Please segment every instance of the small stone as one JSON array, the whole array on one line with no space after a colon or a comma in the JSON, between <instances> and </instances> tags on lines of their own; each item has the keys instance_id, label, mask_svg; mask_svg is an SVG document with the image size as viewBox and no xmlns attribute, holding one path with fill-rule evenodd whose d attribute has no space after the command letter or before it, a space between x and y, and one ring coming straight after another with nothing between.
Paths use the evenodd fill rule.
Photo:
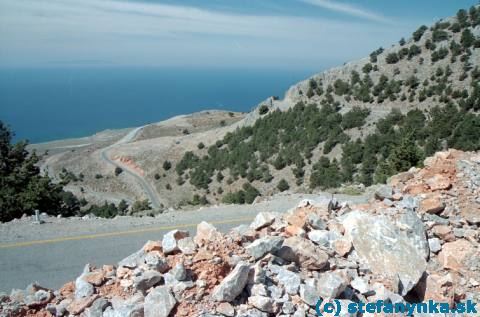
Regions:
<instances>
[{"instance_id":1,"label":"small stone","mask_svg":"<svg viewBox=\"0 0 480 317\"><path fill-rule=\"evenodd\" d=\"M449 226L441 225L437 225L432 228L432 230L433 234L438 237L444 241L450 242L455 240L455 237L450 227Z\"/></svg>"},{"instance_id":2,"label":"small stone","mask_svg":"<svg viewBox=\"0 0 480 317\"><path fill-rule=\"evenodd\" d=\"M161 273L168 271L169 267L169 266L165 258L161 257L157 254L153 253L148 253L144 258L144 265L145 265L147 269L159 271Z\"/></svg>"},{"instance_id":3,"label":"small stone","mask_svg":"<svg viewBox=\"0 0 480 317\"><path fill-rule=\"evenodd\" d=\"M145 297L144 310L144 317L168 317L170 313L175 306L177 302L175 298L167 286L160 286L155 288Z\"/></svg>"},{"instance_id":4,"label":"small stone","mask_svg":"<svg viewBox=\"0 0 480 317\"><path fill-rule=\"evenodd\" d=\"M103 311L111 304L104 298L98 298L98 299L94 301L92 305L89 308L85 309L85 317L102 317L103 315Z\"/></svg>"},{"instance_id":5,"label":"small stone","mask_svg":"<svg viewBox=\"0 0 480 317\"><path fill-rule=\"evenodd\" d=\"M154 241L150 240L142 247L143 251L148 253L149 252L156 251L161 252L162 250L162 246L161 241Z\"/></svg>"},{"instance_id":6,"label":"small stone","mask_svg":"<svg viewBox=\"0 0 480 317\"><path fill-rule=\"evenodd\" d=\"M93 302L99 298L99 294L97 294L90 296L77 299L70 303L67 308L68 312L73 315L77 315L81 313L87 308L91 306Z\"/></svg>"},{"instance_id":7,"label":"small stone","mask_svg":"<svg viewBox=\"0 0 480 317\"><path fill-rule=\"evenodd\" d=\"M280 268L277 275L277 278L280 284L284 286L286 292L291 295L296 295L298 292L301 282L300 275L290 271L283 268Z\"/></svg>"},{"instance_id":8,"label":"small stone","mask_svg":"<svg viewBox=\"0 0 480 317\"><path fill-rule=\"evenodd\" d=\"M274 313L275 311L274 301L270 298L265 296L260 296L256 295L258 296L252 296L248 298L248 303L254 307L264 312L270 313Z\"/></svg>"},{"instance_id":9,"label":"small stone","mask_svg":"<svg viewBox=\"0 0 480 317\"><path fill-rule=\"evenodd\" d=\"M361 277L357 277L353 279L350 284L352 288L353 288L362 294L366 294L370 291L368 283L362 278Z\"/></svg>"},{"instance_id":10,"label":"small stone","mask_svg":"<svg viewBox=\"0 0 480 317\"><path fill-rule=\"evenodd\" d=\"M343 257L349 253L352 247L352 245L350 241L346 239L341 238L341 239L336 240L333 242L333 246L336 253L341 256Z\"/></svg>"},{"instance_id":11,"label":"small stone","mask_svg":"<svg viewBox=\"0 0 480 317\"><path fill-rule=\"evenodd\" d=\"M140 276L136 276L133 280L133 284L135 288L143 292L147 291L147 290L161 282L162 278L162 276L159 272L151 270L143 272Z\"/></svg>"},{"instance_id":12,"label":"small stone","mask_svg":"<svg viewBox=\"0 0 480 317\"><path fill-rule=\"evenodd\" d=\"M250 269L250 266L244 262L240 262L223 280L220 284L215 287L212 294L212 299L219 302L223 302L225 301L230 302L234 300L243 290L247 282Z\"/></svg>"},{"instance_id":13,"label":"small stone","mask_svg":"<svg viewBox=\"0 0 480 317\"><path fill-rule=\"evenodd\" d=\"M226 302L221 302L216 308L216 312L222 315L229 317L233 317L235 314L235 310L233 306L230 303Z\"/></svg>"},{"instance_id":14,"label":"small stone","mask_svg":"<svg viewBox=\"0 0 480 317\"><path fill-rule=\"evenodd\" d=\"M250 289L250 295L253 296L257 295L262 296L267 296L267 289L265 285L263 284L254 284Z\"/></svg>"},{"instance_id":15,"label":"small stone","mask_svg":"<svg viewBox=\"0 0 480 317\"><path fill-rule=\"evenodd\" d=\"M180 250L178 246L178 240L188 237L189 235L188 231L173 230L164 235L162 242L162 246L164 254L169 254Z\"/></svg>"},{"instance_id":16,"label":"small stone","mask_svg":"<svg viewBox=\"0 0 480 317\"><path fill-rule=\"evenodd\" d=\"M297 236L302 237L302 238L306 236L306 232L303 228L296 226L292 225L288 225L285 229L285 233L289 236Z\"/></svg>"},{"instance_id":17,"label":"small stone","mask_svg":"<svg viewBox=\"0 0 480 317\"><path fill-rule=\"evenodd\" d=\"M276 254L281 258L288 261L293 262L302 267L308 269L315 270L319 270L325 267L328 263L328 255L323 251L316 247L310 240L304 239L300 237L295 236L285 239L281 248Z\"/></svg>"},{"instance_id":18,"label":"small stone","mask_svg":"<svg viewBox=\"0 0 480 317\"><path fill-rule=\"evenodd\" d=\"M442 276L435 274L431 274L426 278L425 285L425 292L423 300L425 301L429 300L433 300L437 302L446 302L453 306L454 298L454 288L452 276L448 273L446 276Z\"/></svg>"},{"instance_id":19,"label":"small stone","mask_svg":"<svg viewBox=\"0 0 480 317\"><path fill-rule=\"evenodd\" d=\"M432 214L438 214L442 212L445 208L445 204L438 195L433 195L435 196L430 196L420 202L420 212Z\"/></svg>"},{"instance_id":20,"label":"small stone","mask_svg":"<svg viewBox=\"0 0 480 317\"><path fill-rule=\"evenodd\" d=\"M284 238L277 236L267 236L256 240L248 246L246 248L249 254L256 259L258 259L269 253L273 253L277 251L281 248Z\"/></svg>"},{"instance_id":21,"label":"small stone","mask_svg":"<svg viewBox=\"0 0 480 317\"><path fill-rule=\"evenodd\" d=\"M84 274L82 278L87 282L95 286L99 286L102 285L105 280L105 275L103 271L94 271L96 272L92 272Z\"/></svg>"},{"instance_id":22,"label":"small stone","mask_svg":"<svg viewBox=\"0 0 480 317\"><path fill-rule=\"evenodd\" d=\"M209 223L203 221L197 225L197 230L196 235L194 239L194 241L197 245L201 245L205 242L207 243L213 241L214 241L218 238L220 234L214 226Z\"/></svg>"},{"instance_id":23,"label":"small stone","mask_svg":"<svg viewBox=\"0 0 480 317\"><path fill-rule=\"evenodd\" d=\"M466 260L471 257L475 250L471 243L464 239L460 239L453 242L448 242L444 244L441 251L438 256L439 261L445 269L450 269L456 271L466 270L470 269L466 265Z\"/></svg>"},{"instance_id":24,"label":"small stone","mask_svg":"<svg viewBox=\"0 0 480 317\"><path fill-rule=\"evenodd\" d=\"M336 272L326 272L321 274L318 280L318 285L320 285L319 290L319 295L323 298L335 298L343 292L347 286L348 282L345 277L340 274Z\"/></svg>"},{"instance_id":25,"label":"small stone","mask_svg":"<svg viewBox=\"0 0 480 317\"><path fill-rule=\"evenodd\" d=\"M182 253L186 255L190 255L195 254L196 250L196 245L193 238L189 237L185 237L187 238L180 239L178 242L178 247Z\"/></svg>"},{"instance_id":26,"label":"small stone","mask_svg":"<svg viewBox=\"0 0 480 317\"><path fill-rule=\"evenodd\" d=\"M277 213L267 212L262 212L258 214L257 215L254 220L251 224L250 227L255 230L258 230L264 227L271 225L274 221L275 219L278 215Z\"/></svg>"},{"instance_id":27,"label":"small stone","mask_svg":"<svg viewBox=\"0 0 480 317\"><path fill-rule=\"evenodd\" d=\"M146 254L144 250L142 249L125 258L118 263L118 267L124 267L133 269L140 265L144 263L144 259Z\"/></svg>"},{"instance_id":28,"label":"small stone","mask_svg":"<svg viewBox=\"0 0 480 317\"><path fill-rule=\"evenodd\" d=\"M325 222L321 219L319 215L314 213L311 213L307 215L307 222L310 227L315 230L325 230L327 226Z\"/></svg>"},{"instance_id":29,"label":"small stone","mask_svg":"<svg viewBox=\"0 0 480 317\"><path fill-rule=\"evenodd\" d=\"M430 251L434 253L438 253L442 248L440 240L441 242L441 240L437 238L432 238L428 240Z\"/></svg>"},{"instance_id":30,"label":"small stone","mask_svg":"<svg viewBox=\"0 0 480 317\"><path fill-rule=\"evenodd\" d=\"M438 174L437 174L432 177L426 180L426 184L429 186L432 191L440 190L444 190L448 189L452 186L450 180L446 177L442 175Z\"/></svg>"},{"instance_id":31,"label":"small stone","mask_svg":"<svg viewBox=\"0 0 480 317\"><path fill-rule=\"evenodd\" d=\"M78 299L82 298L89 297L94 294L94 289L93 285L87 282L83 279L83 275L79 277L78 277L75 282L75 298Z\"/></svg>"},{"instance_id":32,"label":"small stone","mask_svg":"<svg viewBox=\"0 0 480 317\"><path fill-rule=\"evenodd\" d=\"M186 269L184 265L180 263L178 263L170 272L175 278L175 279L179 281L183 281L187 280L187 273Z\"/></svg>"},{"instance_id":33,"label":"small stone","mask_svg":"<svg viewBox=\"0 0 480 317\"><path fill-rule=\"evenodd\" d=\"M319 300L319 296L317 293L317 288L315 284L315 280L313 279L309 279L305 281L305 284L301 284L299 294L302 300L308 305L312 307L314 307L318 301Z\"/></svg>"},{"instance_id":34,"label":"small stone","mask_svg":"<svg viewBox=\"0 0 480 317\"><path fill-rule=\"evenodd\" d=\"M376 199L382 201L385 199L393 199L393 190L391 186L387 185L382 185L375 191L374 195Z\"/></svg>"}]
</instances>

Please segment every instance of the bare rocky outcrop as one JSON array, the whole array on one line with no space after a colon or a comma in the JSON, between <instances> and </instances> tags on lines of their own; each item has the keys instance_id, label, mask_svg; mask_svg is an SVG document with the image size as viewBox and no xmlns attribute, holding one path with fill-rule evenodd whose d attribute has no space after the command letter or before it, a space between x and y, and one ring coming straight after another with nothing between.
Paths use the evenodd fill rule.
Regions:
<instances>
[{"instance_id":1,"label":"bare rocky outcrop","mask_svg":"<svg viewBox=\"0 0 480 317\"><path fill-rule=\"evenodd\" d=\"M87 265L79 277L56 292L33 284L25 290L13 290L11 294L0 296L0 316L270 316L314 316L316 302L337 299L345 306L352 301L374 301L380 299L395 302L433 300L447 302L451 305L467 299L480 301L480 244L477 218L480 214L480 153L467 153L451 150L439 153L425 160L423 169L416 168L391 178L388 185L375 192L368 204L357 205L316 203L312 201L303 201L295 208L284 214L271 213L258 215L250 227L244 226L223 234L207 223L200 223L197 236L190 238L186 232L174 231L166 234L163 241L148 241L142 249L119 262L117 267L111 266L96 268ZM422 206L433 194L445 208L433 213Z\"/></svg>"}]
</instances>

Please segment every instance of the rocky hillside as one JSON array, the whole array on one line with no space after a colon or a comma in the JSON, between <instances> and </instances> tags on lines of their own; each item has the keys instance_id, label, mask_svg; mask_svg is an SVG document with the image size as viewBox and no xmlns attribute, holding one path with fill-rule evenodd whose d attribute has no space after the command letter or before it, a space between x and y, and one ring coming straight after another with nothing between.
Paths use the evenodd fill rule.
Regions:
<instances>
[{"instance_id":1,"label":"rocky hillside","mask_svg":"<svg viewBox=\"0 0 480 317\"><path fill-rule=\"evenodd\" d=\"M480 238L478 228L480 224L480 153L450 151L438 153L425 160L423 169L414 168L392 177L390 183L379 188L368 204L356 205L330 200L319 202L305 200L285 214L261 212L249 226L243 225L226 234L221 233L208 223L200 223L193 238L185 231L175 230L166 234L161 241L150 241L140 250L116 264L97 268L87 265L79 277L55 291L33 284L25 290L13 290L10 295L0 295L0 316L143 316L147 317L188 316L316 316L317 301L322 300L321 311L326 302L338 300L343 308L342 316L358 316L346 313L346 307L353 302L373 302L379 300L395 303L402 303L432 300L449 304L451 308L467 300L480 301Z\"/></svg>"},{"instance_id":2,"label":"rocky hillside","mask_svg":"<svg viewBox=\"0 0 480 317\"><path fill-rule=\"evenodd\" d=\"M368 57L316 75L290 88L283 99L269 98L237 125L238 129L209 144L199 144L199 148L186 153L176 167L176 184L170 184L174 191L182 190L194 193L192 203L218 202L249 203L257 196L288 190L304 191L338 187L345 183L360 183L366 185L385 182L389 176L420 164L424 157L446 148L476 150L480 148L480 34L480 7L473 7L469 10L460 10L455 17L442 20L430 27L422 26L408 39L401 39L398 44L386 49L378 48Z\"/></svg>"},{"instance_id":3,"label":"rocky hillside","mask_svg":"<svg viewBox=\"0 0 480 317\"><path fill-rule=\"evenodd\" d=\"M438 151L453 148L466 151L480 150L480 6L460 11L454 16L440 21L430 27L421 26L409 37L388 48L375 49L370 56L318 74L291 87L283 98L273 97L263 102L249 114L213 113L201 116L201 124L191 117L143 127L136 136L127 142L106 147L97 144L79 148L48 158L44 167L52 175L84 175L76 178L66 187L78 196L101 203L105 200L117 203L123 199L130 204L147 197L145 187L163 208L222 203L251 203L259 196L268 196L281 192L311 192L333 188L337 191L357 192L374 183L384 183L390 176L421 164L424 158ZM137 174L115 172L115 165L107 162L106 157L122 168ZM142 178L143 184L138 183L138 177Z\"/></svg>"}]
</instances>

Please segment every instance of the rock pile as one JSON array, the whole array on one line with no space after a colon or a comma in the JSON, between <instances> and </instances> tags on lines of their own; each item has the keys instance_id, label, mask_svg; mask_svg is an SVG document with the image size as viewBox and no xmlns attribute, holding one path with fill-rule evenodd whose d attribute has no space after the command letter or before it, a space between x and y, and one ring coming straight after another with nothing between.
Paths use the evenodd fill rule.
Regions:
<instances>
[{"instance_id":1,"label":"rock pile","mask_svg":"<svg viewBox=\"0 0 480 317\"><path fill-rule=\"evenodd\" d=\"M416 302L430 299L455 305L458 301L470 299L480 302L480 250L479 246L480 204L480 154L452 151L438 153L425 161L423 169L414 169L391 178L388 185L379 187L369 204L355 205L333 201L302 201L297 207L285 214L259 213L251 225L242 225L223 235L207 222L199 223L195 237L190 237L189 232L177 230L167 233L161 241L150 241L140 250L121 261L115 266L92 267L88 265L76 280L55 291L32 285L25 290L14 290L11 294L0 297L1 316L53 316L120 317L215 316L316 316L315 307L319 298L326 302L338 298L343 306L353 301L370 302L380 300L394 302ZM341 316L351 316L344 309Z\"/></svg>"}]
</instances>

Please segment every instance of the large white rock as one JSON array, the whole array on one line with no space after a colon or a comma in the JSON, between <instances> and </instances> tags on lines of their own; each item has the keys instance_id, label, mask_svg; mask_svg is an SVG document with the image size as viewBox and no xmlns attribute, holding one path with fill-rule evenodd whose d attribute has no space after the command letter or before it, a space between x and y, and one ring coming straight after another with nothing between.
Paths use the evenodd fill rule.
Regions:
<instances>
[{"instance_id":1,"label":"large white rock","mask_svg":"<svg viewBox=\"0 0 480 317\"><path fill-rule=\"evenodd\" d=\"M358 211L353 211L343 218L342 223L346 231L345 235L350 239L360 259L366 263L372 272L390 279L394 285L398 282L398 292L403 296L407 294L419 281L426 269L426 263L424 255L414 245L407 235L384 216L374 216Z\"/></svg>"},{"instance_id":2,"label":"large white rock","mask_svg":"<svg viewBox=\"0 0 480 317\"><path fill-rule=\"evenodd\" d=\"M160 286L155 288L145 297L144 310L144 317L168 317L171 311L175 306L177 302L170 290L167 286Z\"/></svg>"},{"instance_id":3,"label":"large white rock","mask_svg":"<svg viewBox=\"0 0 480 317\"><path fill-rule=\"evenodd\" d=\"M230 302L234 300L243 290L247 284L250 267L247 263L243 262L239 262L236 266L223 280L213 291L212 295L212 299L219 302Z\"/></svg>"}]
</instances>

